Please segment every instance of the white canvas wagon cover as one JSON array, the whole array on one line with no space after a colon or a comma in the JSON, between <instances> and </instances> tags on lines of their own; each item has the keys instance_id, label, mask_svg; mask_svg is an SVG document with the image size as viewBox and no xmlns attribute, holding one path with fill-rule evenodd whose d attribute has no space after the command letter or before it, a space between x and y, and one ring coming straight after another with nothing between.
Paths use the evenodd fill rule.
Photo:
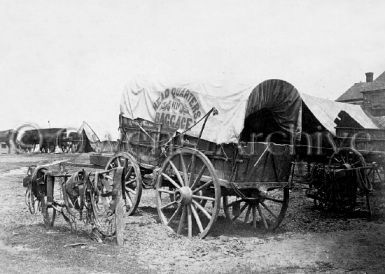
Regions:
<instances>
[{"instance_id":1,"label":"white canvas wagon cover","mask_svg":"<svg viewBox=\"0 0 385 274\"><path fill-rule=\"evenodd\" d=\"M171 83L153 82L142 80L136 80L126 86L121 98L120 113L124 117L132 119L140 118L167 126L181 132L189 128L200 120L200 122L187 133L193 136L199 136L204 117L213 107L218 110L218 114L209 117L202 135L203 139L217 143L235 143L239 141L241 136L250 125L247 124L247 118L254 117L248 121L253 123L254 132L258 133L262 131L269 134L271 130L278 130L286 133L290 131L297 133L306 128L306 121L302 120L304 103L322 126L334 135L335 131L335 121L340 111L345 111L364 128L378 128L363 111L360 106L348 105L299 93L290 83L280 80L267 80L257 86L249 85L230 86L218 84L200 83ZM271 119L261 123L261 118L267 115L271 115Z\"/></svg>"}]
</instances>

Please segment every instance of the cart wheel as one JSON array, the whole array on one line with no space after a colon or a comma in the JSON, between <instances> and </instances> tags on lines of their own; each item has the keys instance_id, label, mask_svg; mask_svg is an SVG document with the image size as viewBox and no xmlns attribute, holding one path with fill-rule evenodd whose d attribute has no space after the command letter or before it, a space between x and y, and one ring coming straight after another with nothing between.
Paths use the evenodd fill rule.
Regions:
<instances>
[{"instance_id":1,"label":"cart wheel","mask_svg":"<svg viewBox=\"0 0 385 274\"><path fill-rule=\"evenodd\" d=\"M339 183L335 183L328 188L331 193L325 193L325 196L330 198L329 204L329 208L333 207L339 210L343 210L352 211L356 205L357 191L359 186L356 180L352 182L351 180L347 179L341 179ZM331 168L350 169L355 168L362 167L366 166L366 162L361 153L356 150L352 148L340 148L338 151L334 152L329 161L329 167ZM366 171L362 170L362 176L365 176L365 172Z\"/></svg>"},{"instance_id":2,"label":"cart wheel","mask_svg":"<svg viewBox=\"0 0 385 274\"><path fill-rule=\"evenodd\" d=\"M272 187L262 191L257 190L250 193L253 198L247 199L242 199L234 196L228 197L229 196L223 197L223 206L226 218L232 222L237 220L241 220L245 223L251 222L254 228L260 227L268 231L273 231L280 225L283 220L288 207L289 199L289 187Z\"/></svg>"},{"instance_id":3,"label":"cart wheel","mask_svg":"<svg viewBox=\"0 0 385 274\"><path fill-rule=\"evenodd\" d=\"M133 156L127 153L119 153L111 158L108 162L105 169L109 170L116 167L124 167L124 176L125 186L122 192L123 197L126 211L129 215L133 215L138 207L141 198L142 190L142 180L139 166Z\"/></svg>"},{"instance_id":4,"label":"cart wheel","mask_svg":"<svg viewBox=\"0 0 385 274\"><path fill-rule=\"evenodd\" d=\"M364 158L360 152L352 148L341 148L334 152L333 154L329 160L329 165L330 167L334 167L347 168L345 169L352 168L363 167L367 165Z\"/></svg>"},{"instance_id":5,"label":"cart wheel","mask_svg":"<svg viewBox=\"0 0 385 274\"><path fill-rule=\"evenodd\" d=\"M44 223L46 228L48 229L53 227L56 215L56 209L51 205L47 205L47 196L45 196L40 199L42 211Z\"/></svg>"},{"instance_id":6,"label":"cart wheel","mask_svg":"<svg viewBox=\"0 0 385 274\"><path fill-rule=\"evenodd\" d=\"M31 214L36 214L37 211L39 207L39 201L35 196L32 191L32 184L28 184L25 195L25 202Z\"/></svg>"},{"instance_id":7,"label":"cart wheel","mask_svg":"<svg viewBox=\"0 0 385 274\"><path fill-rule=\"evenodd\" d=\"M114 210L111 209L114 203L112 195L112 179L109 180L101 176L97 182L94 178L93 187L90 188L88 192L89 197L86 198L91 202L91 206L94 219L94 224L99 232L106 237L110 237L115 235L116 231L116 226ZM106 180L106 182L102 183L101 180Z\"/></svg>"},{"instance_id":8,"label":"cart wheel","mask_svg":"<svg viewBox=\"0 0 385 274\"><path fill-rule=\"evenodd\" d=\"M204 238L209 232L218 215L220 206L221 191L215 169L209 159L201 152L197 150L189 148L182 148L171 155L165 160L159 172L156 187L156 196L158 213L162 223L166 225L174 232L180 235L187 235L188 237L197 236Z\"/></svg>"}]
</instances>

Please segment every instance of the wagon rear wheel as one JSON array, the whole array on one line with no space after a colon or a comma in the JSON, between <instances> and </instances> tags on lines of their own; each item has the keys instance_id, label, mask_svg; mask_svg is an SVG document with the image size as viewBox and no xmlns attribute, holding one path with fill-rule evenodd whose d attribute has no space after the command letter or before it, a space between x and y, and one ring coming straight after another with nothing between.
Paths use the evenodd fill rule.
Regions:
<instances>
[{"instance_id":1,"label":"wagon rear wheel","mask_svg":"<svg viewBox=\"0 0 385 274\"><path fill-rule=\"evenodd\" d=\"M202 153L196 150L188 148L183 148L170 155L164 162L159 172L156 187L156 196L158 213L162 223L168 226L170 230L178 234L190 237L197 236L204 238L209 232L218 215L220 206L221 191L215 169L209 159Z\"/></svg>"},{"instance_id":2,"label":"wagon rear wheel","mask_svg":"<svg viewBox=\"0 0 385 274\"><path fill-rule=\"evenodd\" d=\"M358 191L357 191L359 186L356 180L351 176L349 177L336 179L331 182L326 194L324 195L330 199L327 203L329 208L334 208L338 210L344 210L351 211L355 208ZM354 169L367 166L364 158L360 152L352 148L341 148L335 152L334 152L329 161L329 166L332 170L345 169ZM365 170L359 170L362 176L366 176L365 174ZM367 192L364 188L363 191Z\"/></svg>"},{"instance_id":3,"label":"wagon rear wheel","mask_svg":"<svg viewBox=\"0 0 385 274\"><path fill-rule=\"evenodd\" d=\"M124 200L126 212L130 215L134 214L139 204L141 198L142 192L142 180L139 166L133 156L127 153L119 153L111 158L108 162L105 169L108 170L118 167L124 167L124 185L122 191L122 196Z\"/></svg>"},{"instance_id":4,"label":"wagon rear wheel","mask_svg":"<svg viewBox=\"0 0 385 274\"><path fill-rule=\"evenodd\" d=\"M247 223L252 223L254 228L261 228L267 231L273 231L280 225L283 220L288 207L289 199L289 187L270 187L263 190L257 190L250 192L251 199L244 199L232 196L228 197L228 196L223 197L223 205L225 214L228 220L234 222L238 220Z\"/></svg>"}]
</instances>

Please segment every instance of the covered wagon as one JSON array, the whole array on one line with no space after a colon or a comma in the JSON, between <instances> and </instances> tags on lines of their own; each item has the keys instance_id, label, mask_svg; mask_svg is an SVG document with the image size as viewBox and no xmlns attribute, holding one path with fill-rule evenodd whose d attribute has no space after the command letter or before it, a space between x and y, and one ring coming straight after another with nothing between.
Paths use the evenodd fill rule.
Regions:
<instances>
[{"instance_id":1,"label":"covered wagon","mask_svg":"<svg viewBox=\"0 0 385 274\"><path fill-rule=\"evenodd\" d=\"M255 86L245 86L233 88L216 85L188 83L135 82L127 86L122 96L119 119L120 141L120 152L107 161L106 170L124 166L123 196L128 214L134 214L139 204L143 188L155 188L158 213L162 222L178 234L206 236L214 224L223 202L223 213L232 221L240 219L256 228L274 231L282 221L289 203L289 191L294 170L294 162L300 160L312 161L333 166L333 172L344 169L363 168L363 164L356 167L340 165L338 158L340 154L336 125L340 120L358 124L364 128L375 128L376 126L360 107L338 103L299 93L295 87L288 82L272 79ZM348 151L348 156L352 153L354 149ZM331 164L332 158L338 161Z\"/></svg>"}]
</instances>

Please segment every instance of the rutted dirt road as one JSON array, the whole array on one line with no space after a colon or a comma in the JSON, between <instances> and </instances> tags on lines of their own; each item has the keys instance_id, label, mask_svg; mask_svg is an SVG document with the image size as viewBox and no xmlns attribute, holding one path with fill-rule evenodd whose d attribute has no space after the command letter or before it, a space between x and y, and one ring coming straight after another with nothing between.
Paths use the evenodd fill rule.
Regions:
<instances>
[{"instance_id":1,"label":"rutted dirt road","mask_svg":"<svg viewBox=\"0 0 385 274\"><path fill-rule=\"evenodd\" d=\"M24 202L24 189L21 183L28 165L45 163L65 159L87 160L88 155L66 155L37 154L33 155L0 155L0 273L156 273L160 272L213 273L293 272L297 273L320 272L382 272L385 268L385 227L383 216L376 221L368 222L364 219L326 216L320 212L312 209L312 202L299 190L292 191L289 209L283 224L275 233L263 233L252 229L249 225L242 224L230 225L222 216L218 219L213 231L205 240L195 238L191 240L173 235L159 222L152 190L145 190L137 216L125 217L126 227L124 236L125 242L124 247L118 247L111 243L100 244L90 239L90 228L79 223L77 233L71 233L69 225L59 216L52 230L45 230L41 214L31 215ZM75 243L81 243L73 248L68 245Z\"/></svg>"}]
</instances>

